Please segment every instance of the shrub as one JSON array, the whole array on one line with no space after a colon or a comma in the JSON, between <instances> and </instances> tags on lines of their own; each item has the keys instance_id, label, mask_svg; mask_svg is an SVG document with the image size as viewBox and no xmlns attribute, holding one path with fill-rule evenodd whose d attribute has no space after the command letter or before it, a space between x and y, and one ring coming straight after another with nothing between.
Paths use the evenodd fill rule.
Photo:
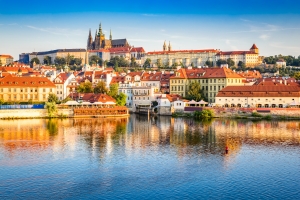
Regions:
<instances>
[{"instance_id":1,"label":"shrub","mask_svg":"<svg viewBox=\"0 0 300 200\"><path fill-rule=\"evenodd\" d=\"M252 116L255 117L262 117L262 115L256 112L252 112Z\"/></svg>"},{"instance_id":2,"label":"shrub","mask_svg":"<svg viewBox=\"0 0 300 200\"><path fill-rule=\"evenodd\" d=\"M194 118L197 119L210 119L214 117L214 112L211 110L203 110L201 111L195 111L194 114Z\"/></svg>"}]
</instances>

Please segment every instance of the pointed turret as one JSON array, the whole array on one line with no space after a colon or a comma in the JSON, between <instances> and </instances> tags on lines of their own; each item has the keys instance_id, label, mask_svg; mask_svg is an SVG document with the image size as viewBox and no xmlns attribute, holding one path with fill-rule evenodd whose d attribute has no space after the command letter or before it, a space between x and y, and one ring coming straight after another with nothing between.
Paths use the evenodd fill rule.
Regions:
<instances>
[{"instance_id":1,"label":"pointed turret","mask_svg":"<svg viewBox=\"0 0 300 200\"><path fill-rule=\"evenodd\" d=\"M259 50L255 43L254 43L250 49L250 51L251 51L258 54L259 52Z\"/></svg>"},{"instance_id":2,"label":"pointed turret","mask_svg":"<svg viewBox=\"0 0 300 200\"><path fill-rule=\"evenodd\" d=\"M164 51L166 51L167 50L166 41L164 41L163 50Z\"/></svg>"},{"instance_id":3,"label":"pointed turret","mask_svg":"<svg viewBox=\"0 0 300 200\"><path fill-rule=\"evenodd\" d=\"M97 29L95 33L95 37L94 41L96 41L97 35Z\"/></svg>"},{"instance_id":4,"label":"pointed turret","mask_svg":"<svg viewBox=\"0 0 300 200\"><path fill-rule=\"evenodd\" d=\"M111 41L112 39L112 33L110 28L110 36L109 37Z\"/></svg>"},{"instance_id":5,"label":"pointed turret","mask_svg":"<svg viewBox=\"0 0 300 200\"><path fill-rule=\"evenodd\" d=\"M168 52L169 51L173 50L172 49L170 42L169 40Z\"/></svg>"},{"instance_id":6,"label":"pointed turret","mask_svg":"<svg viewBox=\"0 0 300 200\"><path fill-rule=\"evenodd\" d=\"M99 35L100 37L103 33L102 32L102 27L100 22L99 27L98 37Z\"/></svg>"},{"instance_id":7,"label":"pointed turret","mask_svg":"<svg viewBox=\"0 0 300 200\"><path fill-rule=\"evenodd\" d=\"M89 34L87 42L87 49L91 49L92 47L93 39L91 33L91 28L89 31Z\"/></svg>"}]
</instances>

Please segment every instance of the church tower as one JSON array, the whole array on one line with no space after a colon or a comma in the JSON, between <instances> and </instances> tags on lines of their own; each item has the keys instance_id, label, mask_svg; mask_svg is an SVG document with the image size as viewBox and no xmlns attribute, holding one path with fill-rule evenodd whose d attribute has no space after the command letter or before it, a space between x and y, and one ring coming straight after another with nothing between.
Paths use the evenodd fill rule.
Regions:
<instances>
[{"instance_id":1,"label":"church tower","mask_svg":"<svg viewBox=\"0 0 300 200\"><path fill-rule=\"evenodd\" d=\"M93 49L93 39L91 33L91 28L89 31L89 34L87 42L87 49L89 50Z\"/></svg>"},{"instance_id":2,"label":"church tower","mask_svg":"<svg viewBox=\"0 0 300 200\"><path fill-rule=\"evenodd\" d=\"M255 52L253 53L259 54L259 50L255 44L254 43L250 49L250 51Z\"/></svg>"},{"instance_id":3,"label":"church tower","mask_svg":"<svg viewBox=\"0 0 300 200\"><path fill-rule=\"evenodd\" d=\"M172 46L171 48L170 40L169 42L168 51L172 51Z\"/></svg>"},{"instance_id":4,"label":"church tower","mask_svg":"<svg viewBox=\"0 0 300 200\"><path fill-rule=\"evenodd\" d=\"M164 41L163 50L163 51L167 51L166 41Z\"/></svg>"},{"instance_id":5,"label":"church tower","mask_svg":"<svg viewBox=\"0 0 300 200\"><path fill-rule=\"evenodd\" d=\"M112 34L110 29L110 35L109 39L112 40Z\"/></svg>"}]
</instances>

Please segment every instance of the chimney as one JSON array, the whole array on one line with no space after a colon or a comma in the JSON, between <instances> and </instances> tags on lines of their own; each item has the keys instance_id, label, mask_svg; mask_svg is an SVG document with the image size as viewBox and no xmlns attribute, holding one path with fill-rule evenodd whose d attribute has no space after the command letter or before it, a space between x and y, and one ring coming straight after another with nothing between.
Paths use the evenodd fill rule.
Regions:
<instances>
[{"instance_id":1,"label":"chimney","mask_svg":"<svg viewBox=\"0 0 300 200\"><path fill-rule=\"evenodd\" d=\"M284 85L287 85L287 80L284 80Z\"/></svg>"}]
</instances>

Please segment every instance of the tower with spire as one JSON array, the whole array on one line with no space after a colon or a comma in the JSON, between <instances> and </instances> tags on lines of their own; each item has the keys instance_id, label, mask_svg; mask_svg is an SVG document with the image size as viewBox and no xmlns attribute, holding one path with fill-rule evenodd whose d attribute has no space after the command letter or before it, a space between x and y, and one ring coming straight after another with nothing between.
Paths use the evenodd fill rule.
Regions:
<instances>
[{"instance_id":1,"label":"tower with spire","mask_svg":"<svg viewBox=\"0 0 300 200\"><path fill-rule=\"evenodd\" d=\"M128 44L127 39L112 39L112 32L110 29L110 34L109 39L106 39L102 29L102 25L100 22L99 27L96 31L94 41L91 35L91 31L89 31L88 39L87 44L87 50L93 50L108 49L116 47L130 47L129 42Z\"/></svg>"},{"instance_id":2,"label":"tower with spire","mask_svg":"<svg viewBox=\"0 0 300 200\"><path fill-rule=\"evenodd\" d=\"M168 51L171 51L172 49L170 42L169 40Z\"/></svg>"},{"instance_id":3,"label":"tower with spire","mask_svg":"<svg viewBox=\"0 0 300 200\"><path fill-rule=\"evenodd\" d=\"M163 47L163 51L167 51L166 41L164 41Z\"/></svg>"},{"instance_id":4,"label":"tower with spire","mask_svg":"<svg viewBox=\"0 0 300 200\"><path fill-rule=\"evenodd\" d=\"M87 42L87 49L92 49L93 47L93 39L91 33L91 28L89 31L89 34Z\"/></svg>"}]
</instances>

